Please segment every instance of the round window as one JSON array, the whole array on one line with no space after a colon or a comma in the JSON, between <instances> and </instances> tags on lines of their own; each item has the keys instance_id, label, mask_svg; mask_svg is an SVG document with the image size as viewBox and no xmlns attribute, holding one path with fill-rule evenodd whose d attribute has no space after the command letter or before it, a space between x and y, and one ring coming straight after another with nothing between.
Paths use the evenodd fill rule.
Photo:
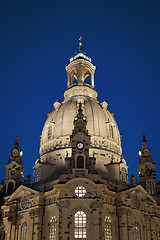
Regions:
<instances>
[{"instance_id":1,"label":"round window","mask_svg":"<svg viewBox=\"0 0 160 240\"><path fill-rule=\"evenodd\" d=\"M81 197L83 197L86 193L86 189L82 186L78 186L77 188L76 186L75 192L76 196Z\"/></svg>"},{"instance_id":2,"label":"round window","mask_svg":"<svg viewBox=\"0 0 160 240\"><path fill-rule=\"evenodd\" d=\"M20 205L22 210L25 210L28 206L28 198L29 197L25 196L21 199L21 204Z\"/></svg>"}]
</instances>

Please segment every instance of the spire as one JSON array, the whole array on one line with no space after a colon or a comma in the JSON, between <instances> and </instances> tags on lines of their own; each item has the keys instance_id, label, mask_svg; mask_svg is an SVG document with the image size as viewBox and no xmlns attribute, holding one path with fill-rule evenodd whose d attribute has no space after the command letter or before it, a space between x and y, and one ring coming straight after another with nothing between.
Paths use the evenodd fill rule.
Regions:
<instances>
[{"instance_id":1,"label":"spire","mask_svg":"<svg viewBox=\"0 0 160 240\"><path fill-rule=\"evenodd\" d=\"M17 133L15 143L14 142L14 147L11 151L11 156L10 154L9 162L14 161L18 162L16 163L21 163L22 161L21 157L23 153L20 149L19 142L19 136Z\"/></svg>"},{"instance_id":2,"label":"spire","mask_svg":"<svg viewBox=\"0 0 160 240\"><path fill-rule=\"evenodd\" d=\"M153 162L152 158L151 157L151 151L148 147L148 143L147 145L145 134L143 134L142 147L143 148L139 150L140 162L144 162L149 161Z\"/></svg>"},{"instance_id":3,"label":"spire","mask_svg":"<svg viewBox=\"0 0 160 240\"><path fill-rule=\"evenodd\" d=\"M90 62L92 61L90 57L82 50L82 36L80 36L79 41L79 50L73 55L74 56L70 58L70 62L71 62L77 59L84 59Z\"/></svg>"},{"instance_id":4,"label":"spire","mask_svg":"<svg viewBox=\"0 0 160 240\"><path fill-rule=\"evenodd\" d=\"M145 134L143 134L143 142L146 142Z\"/></svg>"},{"instance_id":5,"label":"spire","mask_svg":"<svg viewBox=\"0 0 160 240\"><path fill-rule=\"evenodd\" d=\"M81 39L82 41L82 36L80 36L79 41L79 50L82 50L82 42Z\"/></svg>"},{"instance_id":6,"label":"spire","mask_svg":"<svg viewBox=\"0 0 160 240\"><path fill-rule=\"evenodd\" d=\"M15 142L14 147L15 149L19 150L19 133L18 135L17 133Z\"/></svg>"},{"instance_id":7,"label":"spire","mask_svg":"<svg viewBox=\"0 0 160 240\"><path fill-rule=\"evenodd\" d=\"M146 143L146 138L145 134L143 134L143 138L142 143L143 141L142 148L143 149L144 149L148 148L147 141Z\"/></svg>"},{"instance_id":8,"label":"spire","mask_svg":"<svg viewBox=\"0 0 160 240\"><path fill-rule=\"evenodd\" d=\"M83 132L87 134L88 134L88 130L86 130L87 121L86 118L83 113L82 107L82 103L80 102L78 106L78 112L75 118L73 123L74 125L74 129L72 133L73 134L79 132Z\"/></svg>"}]
</instances>

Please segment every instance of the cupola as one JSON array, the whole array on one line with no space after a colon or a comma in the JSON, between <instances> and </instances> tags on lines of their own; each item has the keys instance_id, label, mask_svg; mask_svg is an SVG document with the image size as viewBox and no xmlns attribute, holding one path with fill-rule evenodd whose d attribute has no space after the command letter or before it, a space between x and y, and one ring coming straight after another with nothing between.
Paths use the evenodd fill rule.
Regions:
<instances>
[{"instance_id":1,"label":"cupola","mask_svg":"<svg viewBox=\"0 0 160 240\"><path fill-rule=\"evenodd\" d=\"M67 88L69 88L74 85L76 84L79 85L83 85L85 84L85 80L89 75L91 80L90 84L94 89L94 75L96 67L91 63L91 59L82 49L82 40L81 42L82 37L80 37L79 42L79 50L70 58L70 62L68 66L66 66L67 76ZM75 80L76 82L73 81Z\"/></svg>"}]
</instances>

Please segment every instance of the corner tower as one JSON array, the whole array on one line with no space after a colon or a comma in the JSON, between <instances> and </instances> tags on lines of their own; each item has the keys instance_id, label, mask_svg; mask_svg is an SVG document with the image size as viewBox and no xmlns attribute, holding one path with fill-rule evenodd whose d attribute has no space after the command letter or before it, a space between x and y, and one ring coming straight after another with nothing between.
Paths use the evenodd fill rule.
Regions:
<instances>
[{"instance_id":1,"label":"corner tower","mask_svg":"<svg viewBox=\"0 0 160 240\"><path fill-rule=\"evenodd\" d=\"M7 165L6 163L6 171L5 182L6 194L11 194L19 187L22 182L23 173L24 169L24 166L22 162L22 151L20 150L19 141L19 136L17 133L15 142L14 147L11 151L11 154L9 160Z\"/></svg>"},{"instance_id":2,"label":"corner tower","mask_svg":"<svg viewBox=\"0 0 160 240\"><path fill-rule=\"evenodd\" d=\"M156 177L156 165L153 161L152 157L151 156L151 150L149 149L147 144L146 141L145 135L143 133L143 138L142 149L140 149L139 153L140 157L138 167L137 169L139 173L140 184L152 195L155 195L156 193L156 186L157 182Z\"/></svg>"}]
</instances>

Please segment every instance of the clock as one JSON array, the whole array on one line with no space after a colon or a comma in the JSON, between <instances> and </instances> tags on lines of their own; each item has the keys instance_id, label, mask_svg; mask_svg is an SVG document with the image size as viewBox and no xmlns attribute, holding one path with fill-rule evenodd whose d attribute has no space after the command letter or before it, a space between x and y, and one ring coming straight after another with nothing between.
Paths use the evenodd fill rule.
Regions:
<instances>
[{"instance_id":1,"label":"clock","mask_svg":"<svg viewBox=\"0 0 160 240\"><path fill-rule=\"evenodd\" d=\"M149 153L148 149L145 149L144 151L144 155L147 156Z\"/></svg>"},{"instance_id":2,"label":"clock","mask_svg":"<svg viewBox=\"0 0 160 240\"><path fill-rule=\"evenodd\" d=\"M12 168L11 173L12 178L14 176L16 172L15 169L13 169Z\"/></svg>"},{"instance_id":3,"label":"clock","mask_svg":"<svg viewBox=\"0 0 160 240\"><path fill-rule=\"evenodd\" d=\"M12 151L12 155L15 157L18 155L18 151L15 149Z\"/></svg>"},{"instance_id":4,"label":"clock","mask_svg":"<svg viewBox=\"0 0 160 240\"><path fill-rule=\"evenodd\" d=\"M148 167L147 170L145 172L146 176L151 176L152 172L152 169L151 171Z\"/></svg>"},{"instance_id":5,"label":"clock","mask_svg":"<svg viewBox=\"0 0 160 240\"><path fill-rule=\"evenodd\" d=\"M77 145L77 149L81 150L82 148L83 150L84 144L82 142L78 142Z\"/></svg>"}]
</instances>

